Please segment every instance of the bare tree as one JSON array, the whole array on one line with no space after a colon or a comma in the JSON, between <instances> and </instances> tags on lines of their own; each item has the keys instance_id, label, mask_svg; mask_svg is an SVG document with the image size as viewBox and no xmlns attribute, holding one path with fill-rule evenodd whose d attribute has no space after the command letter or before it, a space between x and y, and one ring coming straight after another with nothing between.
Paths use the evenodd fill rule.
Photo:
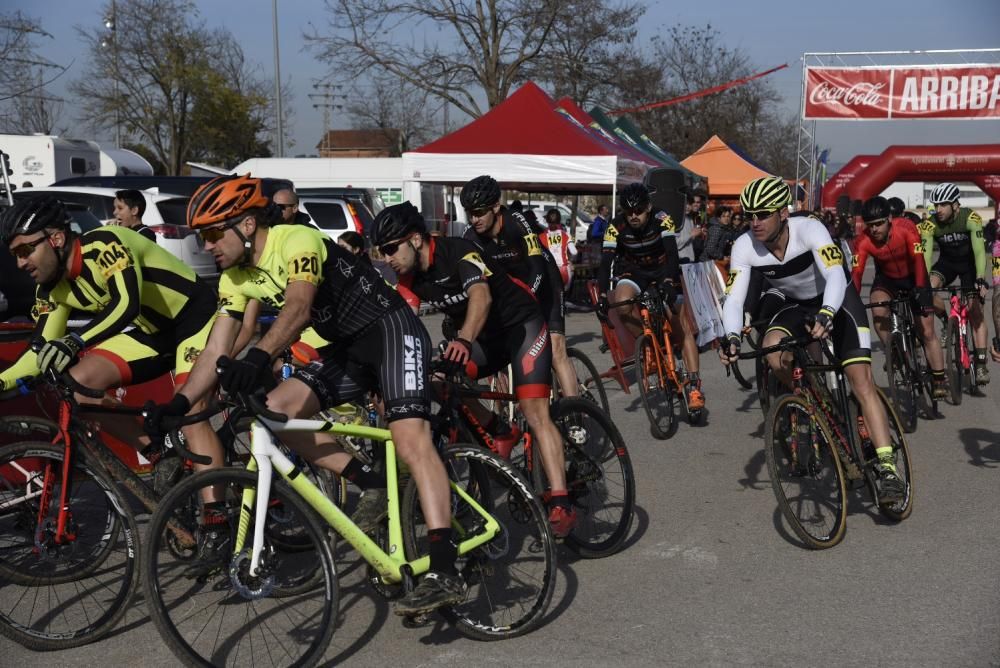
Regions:
<instances>
[{"instance_id":1,"label":"bare tree","mask_svg":"<svg viewBox=\"0 0 1000 668\"><path fill-rule=\"evenodd\" d=\"M52 35L43 30L39 21L18 12L0 15L0 99L2 130L13 133L42 133L49 134L56 132L62 110L62 99L47 94L45 87L68 69L56 64L39 54L38 38L52 39Z\"/></svg>"},{"instance_id":2,"label":"bare tree","mask_svg":"<svg viewBox=\"0 0 1000 668\"><path fill-rule=\"evenodd\" d=\"M570 4L570 0L480 0L476 2L425 0L325 0L331 16L328 34L314 29L305 35L307 44L342 77L355 80L388 74L455 106L459 110L474 118L483 114L479 93L485 94L486 109L492 108L507 98L513 86L526 80L526 65L538 57L559 18ZM424 34L422 41L412 38L417 29Z\"/></svg>"},{"instance_id":3,"label":"bare tree","mask_svg":"<svg viewBox=\"0 0 1000 668\"><path fill-rule=\"evenodd\" d=\"M356 87L346 108L354 127L360 129L377 129L385 132L386 139L399 140L398 150L400 154L423 144L435 137L434 128L436 124L435 110L429 103L430 94L424 90L418 89L397 78L383 75L374 78L370 86Z\"/></svg>"}]
</instances>

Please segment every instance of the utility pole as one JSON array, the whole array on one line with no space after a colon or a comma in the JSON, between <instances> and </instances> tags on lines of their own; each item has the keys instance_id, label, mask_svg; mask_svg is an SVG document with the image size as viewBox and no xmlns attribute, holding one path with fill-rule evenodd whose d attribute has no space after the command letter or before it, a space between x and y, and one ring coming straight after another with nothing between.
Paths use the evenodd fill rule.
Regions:
<instances>
[{"instance_id":1,"label":"utility pole","mask_svg":"<svg viewBox=\"0 0 1000 668\"><path fill-rule=\"evenodd\" d=\"M343 111L343 105L335 101L342 96L339 92L344 86L340 84L314 82L313 89L317 91L325 91L309 94L308 96L312 102L313 109L323 109L323 143L320 149L321 157L327 157L330 149L328 138L331 122L331 110Z\"/></svg>"},{"instance_id":2,"label":"utility pole","mask_svg":"<svg viewBox=\"0 0 1000 668\"><path fill-rule=\"evenodd\" d=\"M275 84L276 122L277 134L276 141L277 157L283 157L284 150L283 141L283 118L282 101L280 87L281 78L280 69L278 25L277 0L272 0L273 28L274 57L275 71Z\"/></svg>"},{"instance_id":3,"label":"utility pole","mask_svg":"<svg viewBox=\"0 0 1000 668\"><path fill-rule=\"evenodd\" d=\"M121 148L122 141L121 136L120 109L121 102L119 92L119 86L118 47L116 35L116 0L112 0L110 14L105 17L104 25L109 33L101 43L102 48L112 48L114 91L115 133L116 148Z\"/></svg>"}]
</instances>

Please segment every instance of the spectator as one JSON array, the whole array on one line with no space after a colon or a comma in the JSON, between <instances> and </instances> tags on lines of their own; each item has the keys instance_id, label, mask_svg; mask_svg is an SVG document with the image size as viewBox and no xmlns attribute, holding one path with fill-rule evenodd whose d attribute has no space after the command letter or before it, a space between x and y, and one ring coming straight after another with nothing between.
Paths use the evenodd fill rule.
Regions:
<instances>
[{"instance_id":1,"label":"spectator","mask_svg":"<svg viewBox=\"0 0 1000 668\"><path fill-rule=\"evenodd\" d=\"M716 216L712 218L708 225L703 252L700 257L700 261L715 260L721 260L729 255L735 236L732 221L732 208L725 206L716 208Z\"/></svg>"},{"instance_id":2,"label":"spectator","mask_svg":"<svg viewBox=\"0 0 1000 668\"><path fill-rule=\"evenodd\" d=\"M706 196L700 191L696 191L688 195L685 216L681 227L677 231L677 242L679 259L681 263L694 262L697 256L697 251L704 242L705 233L700 224Z\"/></svg>"},{"instance_id":3,"label":"spectator","mask_svg":"<svg viewBox=\"0 0 1000 668\"><path fill-rule=\"evenodd\" d=\"M280 210L281 220L274 224L308 224L311 220L309 216L298 210L299 200L298 196L292 189L281 189L274 193L272 197L272 201Z\"/></svg>"},{"instance_id":4,"label":"spectator","mask_svg":"<svg viewBox=\"0 0 1000 668\"><path fill-rule=\"evenodd\" d=\"M602 242L608 225L609 209L608 205L604 204L599 204L597 210L597 214L595 215L588 231L587 239L588 243L593 244L599 247Z\"/></svg>"},{"instance_id":5,"label":"spectator","mask_svg":"<svg viewBox=\"0 0 1000 668\"><path fill-rule=\"evenodd\" d=\"M349 230L341 233L337 240L337 244L362 259L369 259L366 253L364 253L365 247L364 237L354 231Z\"/></svg>"},{"instance_id":6,"label":"spectator","mask_svg":"<svg viewBox=\"0 0 1000 668\"><path fill-rule=\"evenodd\" d=\"M115 224L131 229L151 241L156 242L156 236L153 230L145 226L141 221L146 208L146 199L140 191L132 189L127 190L120 190L115 193L114 208Z\"/></svg>"}]
</instances>

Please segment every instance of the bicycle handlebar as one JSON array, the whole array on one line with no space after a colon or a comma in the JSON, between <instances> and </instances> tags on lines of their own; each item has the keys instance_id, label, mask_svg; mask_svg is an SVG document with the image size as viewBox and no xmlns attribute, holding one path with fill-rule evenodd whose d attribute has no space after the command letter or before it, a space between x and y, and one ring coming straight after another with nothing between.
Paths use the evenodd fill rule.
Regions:
<instances>
[{"instance_id":1,"label":"bicycle handlebar","mask_svg":"<svg viewBox=\"0 0 1000 668\"><path fill-rule=\"evenodd\" d=\"M248 408L255 414L270 420L283 423L288 422L289 419L287 415L275 412L267 408L266 403L266 399L262 400L259 393L243 395L245 401Z\"/></svg>"}]
</instances>

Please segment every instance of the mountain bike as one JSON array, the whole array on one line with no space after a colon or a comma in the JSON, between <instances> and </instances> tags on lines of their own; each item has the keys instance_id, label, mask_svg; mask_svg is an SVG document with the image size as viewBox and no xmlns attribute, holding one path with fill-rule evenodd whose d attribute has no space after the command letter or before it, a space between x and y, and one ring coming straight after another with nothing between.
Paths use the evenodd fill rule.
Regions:
<instances>
[{"instance_id":1,"label":"mountain bike","mask_svg":"<svg viewBox=\"0 0 1000 668\"><path fill-rule=\"evenodd\" d=\"M974 335L969 323L968 307L970 298L979 299L983 303L977 290L964 290L959 286L933 289L933 292L949 293L949 311L942 339L942 347L945 353L945 367L948 383L950 404L961 405L964 385L971 396L983 396L976 383L976 370L978 363L973 352L975 348Z\"/></svg>"},{"instance_id":2,"label":"mountain bike","mask_svg":"<svg viewBox=\"0 0 1000 668\"><path fill-rule=\"evenodd\" d=\"M856 398L849 392L841 365L824 346L819 346L828 360L826 364L816 363L807 349L810 337L787 337L778 344L739 355L742 360L774 353L791 353L794 357L792 394L784 394L772 403L765 422L765 458L779 507L795 533L809 549L832 548L843 539L846 527L848 489L867 487L874 504L882 515L896 522L906 519L912 511L913 489L911 462L902 430L894 410L880 389L876 390L887 415L896 471L906 487L900 499L880 501L874 466L878 460Z\"/></svg>"},{"instance_id":3,"label":"mountain bike","mask_svg":"<svg viewBox=\"0 0 1000 668\"><path fill-rule=\"evenodd\" d=\"M551 404L551 417L563 440L567 489L571 503L578 513L578 522L565 541L565 545L583 558L600 558L616 553L624 542L632 522L635 497L635 481L628 450L620 433L606 413L589 401L575 397L561 399ZM439 409L434 418L433 428L437 438L448 440L470 440L511 461L533 485L536 495L545 498L548 486L534 439L518 410L516 395L471 384L465 374L454 370L448 364L437 362L432 368L436 376ZM511 406L523 434L520 446L509 453L501 453L492 436L463 400L471 400Z\"/></svg>"},{"instance_id":4,"label":"mountain bike","mask_svg":"<svg viewBox=\"0 0 1000 668\"><path fill-rule=\"evenodd\" d=\"M336 627L339 598L337 571L324 526L345 539L376 572L386 595L412 588L415 577L428 571L430 560L422 548L423 531L415 481L411 480L401 489L395 450L389 430L321 420L290 419L267 409L257 397L245 397L247 408L255 417L251 427L252 456L245 469L229 467L195 474L178 484L163 500L150 522L150 538L144 560L146 598L154 623L175 656L185 663L223 665L242 664L247 658L274 665L312 665L322 657ZM511 466L488 451L473 445L453 445L441 452L451 485L452 525L458 544L458 570L470 588L465 602L440 611L464 636L491 641L525 634L541 624L555 585L555 546L544 511L525 480ZM382 443L388 486L388 528L385 549L364 533L284 455L276 440L282 432L324 432ZM217 552L213 571L192 574L187 560L177 558L163 540L163 529L173 520L187 518L185 508L199 501L205 488L220 490L226 504L226 540ZM308 552L286 553L276 550L264 529L269 508L277 504L302 527L314 549ZM318 571L321 575L316 586L303 586ZM205 527L189 525L190 531L201 532Z\"/></svg>"}]
</instances>

